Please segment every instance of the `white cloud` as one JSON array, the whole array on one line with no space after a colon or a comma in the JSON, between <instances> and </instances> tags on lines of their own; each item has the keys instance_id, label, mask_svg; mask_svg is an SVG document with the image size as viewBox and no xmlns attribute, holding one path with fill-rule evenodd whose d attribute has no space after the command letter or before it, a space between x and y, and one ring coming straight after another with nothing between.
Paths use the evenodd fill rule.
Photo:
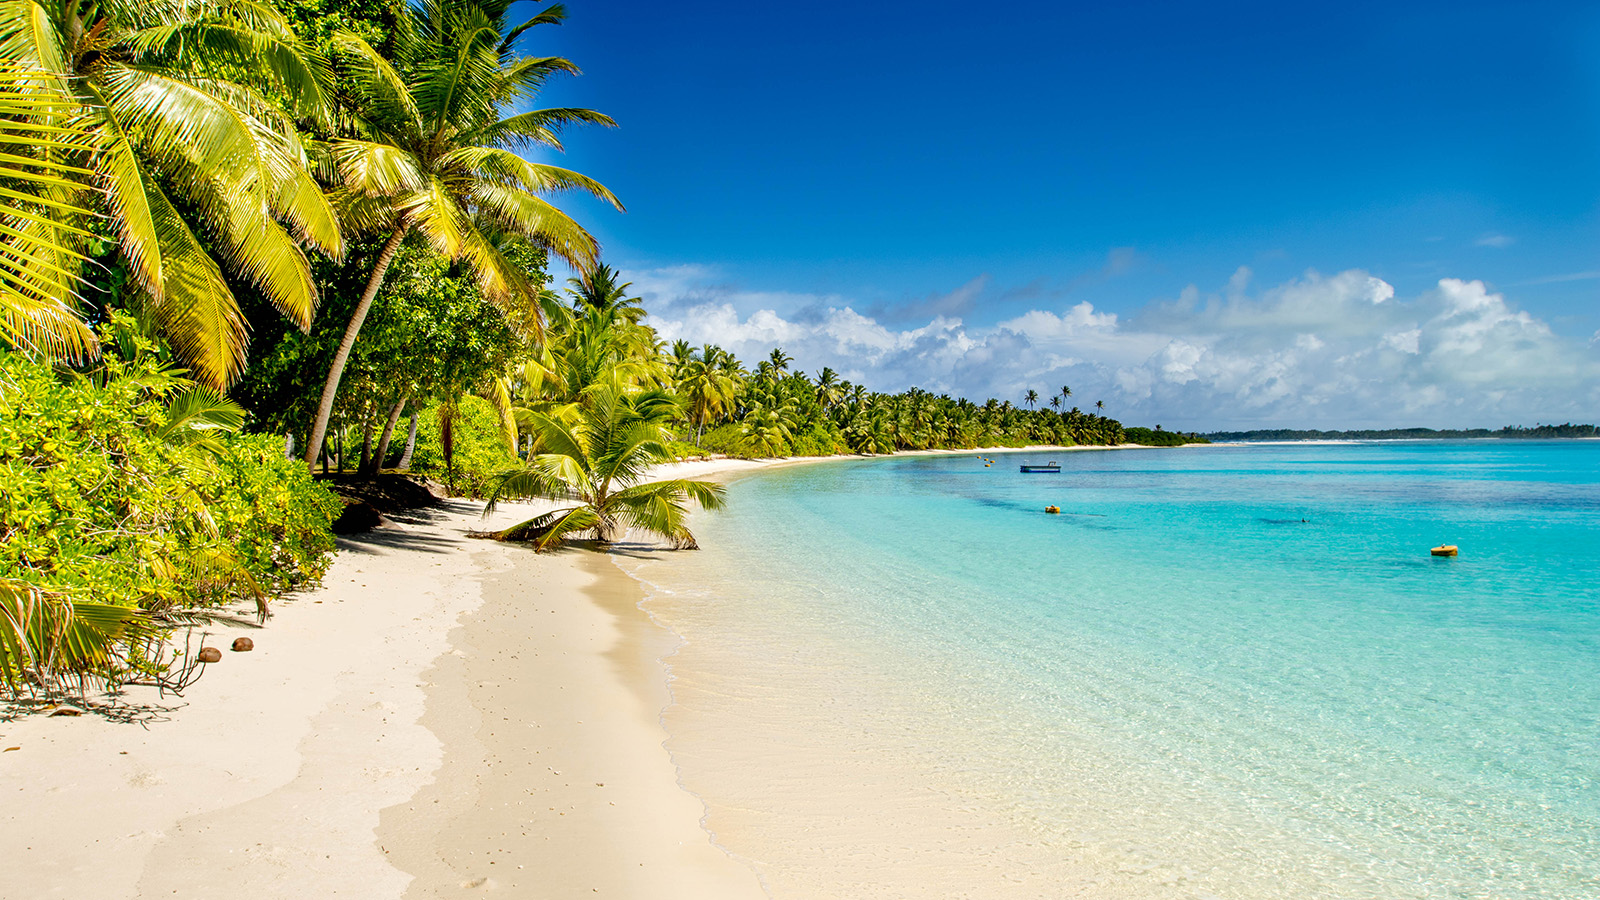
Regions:
<instances>
[{"instance_id":1,"label":"white cloud","mask_svg":"<svg viewBox=\"0 0 1600 900\"><path fill-rule=\"evenodd\" d=\"M663 338L722 344L749 361L780 345L810 372L827 365L874 390L897 391L913 385L978 399L993 396L1017 400L1025 390L1071 385L1082 407L1104 399L1109 413L1130 422L1191 429L1254 426L1490 425L1571 419L1593 420L1600 400L1600 338L1566 338L1478 281L1445 279L1415 298L1397 298L1393 286L1359 269L1326 276L1315 273L1251 294L1249 269L1240 268L1218 294L1203 293L1196 285L1125 317L1082 301L1063 308L1037 308L985 327L970 326L955 315L930 312L917 322L866 314L844 296L746 291L718 282L714 269L681 267L630 274L643 295ZM975 302L971 292L987 282L970 282L953 292L964 309Z\"/></svg>"},{"instance_id":2,"label":"white cloud","mask_svg":"<svg viewBox=\"0 0 1600 900\"><path fill-rule=\"evenodd\" d=\"M1475 246L1493 247L1491 248L1502 249L1509 246L1515 242L1515 238L1510 236L1498 233L1486 233L1478 238L1475 242Z\"/></svg>"}]
</instances>

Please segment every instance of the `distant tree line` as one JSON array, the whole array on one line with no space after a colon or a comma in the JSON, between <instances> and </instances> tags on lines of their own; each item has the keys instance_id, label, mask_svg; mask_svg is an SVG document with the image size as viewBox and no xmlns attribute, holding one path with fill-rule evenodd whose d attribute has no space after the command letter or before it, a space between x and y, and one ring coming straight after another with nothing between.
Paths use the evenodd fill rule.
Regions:
<instances>
[{"instance_id":1,"label":"distant tree line","mask_svg":"<svg viewBox=\"0 0 1600 900\"><path fill-rule=\"evenodd\" d=\"M1597 426L1592 424L1543 424L1532 427L1508 426L1498 430L1482 429L1431 429L1427 428L1373 429L1338 431L1279 429L1210 432L1202 436L1212 441L1237 442L1338 440L1430 440L1489 439L1559 439L1592 438L1597 437Z\"/></svg>"},{"instance_id":2,"label":"distant tree line","mask_svg":"<svg viewBox=\"0 0 1600 900\"><path fill-rule=\"evenodd\" d=\"M1198 443L1203 444L1212 442L1205 437L1194 433L1163 431L1159 425L1153 429L1135 426L1125 427L1124 432L1126 442L1148 446L1164 447Z\"/></svg>"}]
</instances>

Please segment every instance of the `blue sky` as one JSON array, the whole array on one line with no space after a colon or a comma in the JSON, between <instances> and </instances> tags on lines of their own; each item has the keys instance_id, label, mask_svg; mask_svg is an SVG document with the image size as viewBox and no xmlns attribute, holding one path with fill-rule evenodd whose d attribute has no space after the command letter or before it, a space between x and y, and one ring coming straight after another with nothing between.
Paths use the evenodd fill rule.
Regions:
<instances>
[{"instance_id":1,"label":"blue sky","mask_svg":"<svg viewBox=\"0 0 1600 900\"><path fill-rule=\"evenodd\" d=\"M1240 426L1492 425L1600 417L1600 10L1580 4L1128 4L887 2L832 6L740 2L576 3L565 26L537 29L527 50L568 55L586 74L551 86L542 103L597 107L622 126L570 134L564 162L604 181L629 205L625 215L575 197L562 201L604 241L607 255L643 292L663 335L723 343L747 357L779 343L811 371L827 363L877 390L917 385L981 398L1068 385L1126 420L1185 428Z\"/></svg>"}]
</instances>

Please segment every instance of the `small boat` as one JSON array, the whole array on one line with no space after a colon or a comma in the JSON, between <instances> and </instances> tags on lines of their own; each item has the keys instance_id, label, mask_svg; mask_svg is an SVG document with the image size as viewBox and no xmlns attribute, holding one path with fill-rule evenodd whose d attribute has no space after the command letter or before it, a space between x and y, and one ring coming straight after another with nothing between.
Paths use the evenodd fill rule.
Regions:
<instances>
[{"instance_id":1,"label":"small boat","mask_svg":"<svg viewBox=\"0 0 1600 900\"><path fill-rule=\"evenodd\" d=\"M1059 506L1051 505L1046 506L1044 511L1048 514L1059 514L1061 510Z\"/></svg>"},{"instance_id":2,"label":"small boat","mask_svg":"<svg viewBox=\"0 0 1600 900\"><path fill-rule=\"evenodd\" d=\"M1020 466L1021 473L1059 473L1061 470L1058 463L1053 461L1046 465L1029 465L1025 464Z\"/></svg>"},{"instance_id":3,"label":"small boat","mask_svg":"<svg viewBox=\"0 0 1600 900\"><path fill-rule=\"evenodd\" d=\"M1431 549L1431 555L1437 557L1454 557L1458 555L1458 549L1457 545L1441 545Z\"/></svg>"}]
</instances>

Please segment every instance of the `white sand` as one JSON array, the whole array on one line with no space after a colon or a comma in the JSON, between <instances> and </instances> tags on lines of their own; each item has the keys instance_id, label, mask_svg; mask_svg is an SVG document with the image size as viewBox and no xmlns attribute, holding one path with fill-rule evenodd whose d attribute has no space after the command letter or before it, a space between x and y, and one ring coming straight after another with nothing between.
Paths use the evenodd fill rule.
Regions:
<instances>
[{"instance_id":1,"label":"white sand","mask_svg":"<svg viewBox=\"0 0 1600 900\"><path fill-rule=\"evenodd\" d=\"M704 806L677 785L658 718L666 694L655 643L670 638L636 609L638 587L617 573L603 602L585 593L598 580L581 551L539 557L524 548L468 539L465 532L485 527L475 504L453 501L443 513L345 540L322 588L282 603L264 630L220 629L206 642L225 654L181 699L132 688L127 698L150 718L144 724L115 722L95 715L0 720L0 765L0 899L236 896L274 898L458 896L466 884L529 897L589 895L675 898L764 897L754 875L716 848L699 824ZM236 632L256 640L253 653L227 651ZM489 523L508 524L531 511L507 506ZM532 835L519 843L500 839L515 829Z\"/></svg>"}]
</instances>

